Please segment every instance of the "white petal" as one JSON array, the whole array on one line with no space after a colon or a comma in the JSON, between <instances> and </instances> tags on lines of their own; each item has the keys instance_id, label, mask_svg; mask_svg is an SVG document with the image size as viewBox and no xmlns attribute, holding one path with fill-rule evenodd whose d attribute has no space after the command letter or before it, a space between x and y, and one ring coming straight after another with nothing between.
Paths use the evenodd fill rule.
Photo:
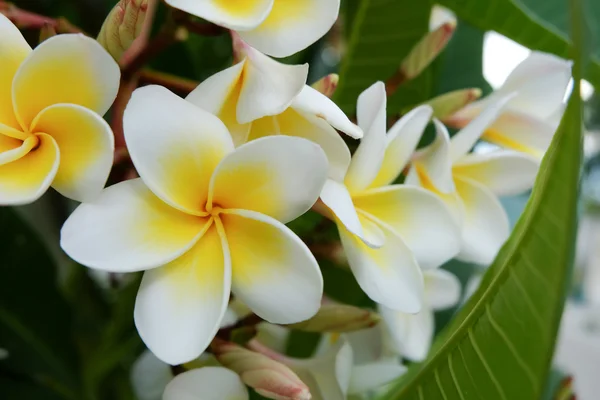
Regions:
<instances>
[{"instance_id":1,"label":"white petal","mask_svg":"<svg viewBox=\"0 0 600 400\"><path fill-rule=\"evenodd\" d=\"M351 196L347 189L343 184L328 178L321 193L320 197L323 202L331 211L335 216L344 226L350 232L362 238L364 235L362 227Z\"/></svg>"},{"instance_id":2,"label":"white petal","mask_svg":"<svg viewBox=\"0 0 600 400\"><path fill-rule=\"evenodd\" d=\"M291 330L283 326L263 322L257 325L257 334L256 339L262 344L275 351L283 354L286 352L286 348L291 331Z\"/></svg>"},{"instance_id":3,"label":"white petal","mask_svg":"<svg viewBox=\"0 0 600 400\"><path fill-rule=\"evenodd\" d=\"M71 258L88 267L117 272L125 272L138 271L161 266L180 256L195 244L202 232L207 220L183 213L165 204L152 193L139 178L116 184L102 191L99 197L93 201L80 205L71 215L62 227L61 234L61 247Z\"/></svg>"},{"instance_id":4,"label":"white petal","mask_svg":"<svg viewBox=\"0 0 600 400\"><path fill-rule=\"evenodd\" d=\"M359 96L357 108L357 117L359 126L363 129L365 135L353 156L346 178L345 183L351 193L356 193L367 188L376 177L382 164L386 145L386 106L387 100L384 82L377 82L367 89Z\"/></svg>"},{"instance_id":5,"label":"white petal","mask_svg":"<svg viewBox=\"0 0 600 400\"><path fill-rule=\"evenodd\" d=\"M344 336L351 346L353 350L353 355L354 365L369 364L380 360L384 357L385 349L383 338L384 334L381 323L373 327L343 334Z\"/></svg>"},{"instance_id":6,"label":"white petal","mask_svg":"<svg viewBox=\"0 0 600 400\"><path fill-rule=\"evenodd\" d=\"M450 155L450 139L449 134L445 126L435 118L434 123L436 130L436 137L433 143L424 149L418 152L413 161L413 166L409 172L406 179L406 184L421 186L438 194L442 193L453 193L455 190L452 174L452 161Z\"/></svg>"},{"instance_id":7,"label":"white petal","mask_svg":"<svg viewBox=\"0 0 600 400\"><path fill-rule=\"evenodd\" d=\"M424 105L414 109L397 121L387 134L386 149L382 165L375 179L371 184L371 187L377 187L386 185L394 182L408 164L418 144L425 129L431 118L433 111L430 106Z\"/></svg>"},{"instance_id":8,"label":"white petal","mask_svg":"<svg viewBox=\"0 0 600 400\"><path fill-rule=\"evenodd\" d=\"M234 90L240 78L245 65L246 59L236 64L209 77L199 84L186 98L186 100L199 107L215 115L219 115L225 103Z\"/></svg>"},{"instance_id":9,"label":"white petal","mask_svg":"<svg viewBox=\"0 0 600 400\"><path fill-rule=\"evenodd\" d=\"M461 251L458 258L464 261L487 265L491 263L509 235L509 221L505 211L495 195L488 189L476 182L462 177L455 177L457 190L464 204L464 214Z\"/></svg>"},{"instance_id":10,"label":"white petal","mask_svg":"<svg viewBox=\"0 0 600 400\"><path fill-rule=\"evenodd\" d=\"M436 268L449 260L458 254L460 247L460 229L451 212L442 200L430 192L420 188L401 185L393 185L370 190L354 198L354 203L358 209L363 210L391 228L396 234L400 236L413 253L420 266L426 269Z\"/></svg>"},{"instance_id":11,"label":"white petal","mask_svg":"<svg viewBox=\"0 0 600 400\"><path fill-rule=\"evenodd\" d=\"M163 400L248 400L249 396L246 387L236 373L228 369L220 367L203 367L205 368L196 369L185 372L175 377L168 385L163 396Z\"/></svg>"},{"instance_id":12,"label":"white petal","mask_svg":"<svg viewBox=\"0 0 600 400\"><path fill-rule=\"evenodd\" d=\"M217 231L214 223L195 246L185 254L164 266L145 272L136 300L134 315L135 324L142 339L149 349L160 359L172 365L182 364L193 360L202 354L210 344L218 330L230 297L231 275L231 264L226 241Z\"/></svg>"},{"instance_id":13,"label":"white petal","mask_svg":"<svg viewBox=\"0 0 600 400\"><path fill-rule=\"evenodd\" d=\"M20 130L21 128L14 114L11 90L15 74L22 63L31 52L30 47L19 30L7 17L0 13L0 36L2 39L0 43L0 60L2 60L2 67L0 70L0 124L9 126L9 127Z\"/></svg>"},{"instance_id":14,"label":"white petal","mask_svg":"<svg viewBox=\"0 0 600 400\"><path fill-rule=\"evenodd\" d=\"M417 312L421 309L423 298L423 276L416 260L408 247L401 238L392 231L383 226L377 226L385 235L385 243L381 248L375 249L370 248L356 237L350 233L342 226L338 224L341 240L351 269L363 291L373 300L389 307L407 312ZM360 212L361 225L366 228L370 224L376 225Z\"/></svg>"},{"instance_id":15,"label":"white petal","mask_svg":"<svg viewBox=\"0 0 600 400\"><path fill-rule=\"evenodd\" d=\"M507 103L513 96L510 95L499 99L483 108L479 114L455 135L451 138L450 149L451 159L453 163L469 152L488 128L498 117Z\"/></svg>"},{"instance_id":16,"label":"white petal","mask_svg":"<svg viewBox=\"0 0 600 400\"><path fill-rule=\"evenodd\" d=\"M34 120L31 128L33 132L43 132L49 134L57 142L61 155L60 165L52 185L58 192L65 196L78 201L91 201L99 195L105 185L112 167L114 155L114 138L111 128L105 120L94 112L84 107L72 104L57 104L44 109Z\"/></svg>"},{"instance_id":17,"label":"white petal","mask_svg":"<svg viewBox=\"0 0 600 400\"><path fill-rule=\"evenodd\" d=\"M327 121L330 125L351 137L357 139L363 137L363 132L361 128L354 124L334 102L326 96L310 86L305 85L302 90L292 103L292 108L311 114L315 115Z\"/></svg>"},{"instance_id":18,"label":"white petal","mask_svg":"<svg viewBox=\"0 0 600 400\"><path fill-rule=\"evenodd\" d=\"M462 158L454 165L453 170L455 175L464 177L476 181L489 189L495 194L499 196L508 196L520 194L532 188L539 168L539 161L528 155L510 151L496 151L491 153L479 154L470 154Z\"/></svg>"},{"instance_id":19,"label":"white petal","mask_svg":"<svg viewBox=\"0 0 600 400\"><path fill-rule=\"evenodd\" d=\"M499 91L503 94L518 92L517 96L510 101L509 108L520 111L539 118L547 118L562 102L569 82L571 78L571 70L572 62L560 58L550 54L535 51L513 70Z\"/></svg>"},{"instance_id":20,"label":"white petal","mask_svg":"<svg viewBox=\"0 0 600 400\"><path fill-rule=\"evenodd\" d=\"M499 146L528 154L540 160L549 146L558 125L514 110L507 110L489 126L482 137L483 140L493 143Z\"/></svg>"},{"instance_id":21,"label":"white petal","mask_svg":"<svg viewBox=\"0 0 600 400\"><path fill-rule=\"evenodd\" d=\"M289 65L278 62L252 48L248 48L246 53L247 57L243 75L243 83L237 107L237 121L242 124L250 122L265 116L280 114L290 106L295 98L305 86L308 74L308 64L298 65Z\"/></svg>"},{"instance_id":22,"label":"white petal","mask_svg":"<svg viewBox=\"0 0 600 400\"><path fill-rule=\"evenodd\" d=\"M459 302L461 295L461 283L455 275L443 269L438 269L424 272L425 286L425 293L427 304L434 310L443 310L455 306Z\"/></svg>"},{"instance_id":23,"label":"white petal","mask_svg":"<svg viewBox=\"0 0 600 400\"><path fill-rule=\"evenodd\" d=\"M270 13L273 6L274 0L246 0L242 2L237 1L233 2L228 0L164 0L171 6L219 25L234 30L243 30L252 29L260 25Z\"/></svg>"},{"instance_id":24,"label":"white petal","mask_svg":"<svg viewBox=\"0 0 600 400\"><path fill-rule=\"evenodd\" d=\"M352 348L343 337L324 354L317 357L304 360L297 360L291 367L305 384L309 387L313 400L346 400L346 396L350 381L352 372L353 356Z\"/></svg>"},{"instance_id":25,"label":"white petal","mask_svg":"<svg viewBox=\"0 0 600 400\"><path fill-rule=\"evenodd\" d=\"M253 46L265 53L277 57L287 57L304 49L318 40L326 34L337 20L341 0L276 0L270 13L264 22L254 30L240 32L240 36Z\"/></svg>"},{"instance_id":26,"label":"white petal","mask_svg":"<svg viewBox=\"0 0 600 400\"><path fill-rule=\"evenodd\" d=\"M13 161L0 165L0 205L21 205L30 203L38 199L47 191L55 177L60 164L60 151L56 142L52 137L44 133L40 133L36 135L40 145L34 150L24 142L23 145L28 147L22 152L28 151L25 155Z\"/></svg>"},{"instance_id":27,"label":"white petal","mask_svg":"<svg viewBox=\"0 0 600 400\"><path fill-rule=\"evenodd\" d=\"M305 139L283 136L273 136L252 141L240 147L228 156L218 165L210 184L210 202L216 207L227 209L245 209L262 213L287 223L308 211L318 198L327 178L327 160L323 151L319 146Z\"/></svg>"},{"instance_id":28,"label":"white petal","mask_svg":"<svg viewBox=\"0 0 600 400\"><path fill-rule=\"evenodd\" d=\"M41 110L51 105L62 103L76 104L90 109L103 116L110 107L117 96L120 79L120 70L116 62L97 41L81 34L63 34L49 38L36 47L23 63L15 76L13 84L13 101L16 113L22 126L26 129Z\"/></svg>"},{"instance_id":29,"label":"white petal","mask_svg":"<svg viewBox=\"0 0 600 400\"><path fill-rule=\"evenodd\" d=\"M230 247L233 272L232 292L262 318L273 323L286 324L300 322L313 316L319 310L323 289L323 281L319 267L313 255L304 243L288 228L278 221L260 213L244 210L228 210L221 215Z\"/></svg>"},{"instance_id":30,"label":"white petal","mask_svg":"<svg viewBox=\"0 0 600 400\"><path fill-rule=\"evenodd\" d=\"M398 378L406 372L407 368L400 364L400 362L374 362L368 364L358 365L353 367L349 390L349 394L360 394L368 391L380 389L384 385L389 383Z\"/></svg>"},{"instance_id":31,"label":"white petal","mask_svg":"<svg viewBox=\"0 0 600 400\"><path fill-rule=\"evenodd\" d=\"M186 101L161 86L146 86L135 91L125 111L124 120L125 139L132 159L140 176L152 191L167 203L185 212L199 214L203 212L208 196L209 183L214 170L224 156L233 150L233 144L227 129L218 118Z\"/></svg>"},{"instance_id":32,"label":"white petal","mask_svg":"<svg viewBox=\"0 0 600 400\"><path fill-rule=\"evenodd\" d=\"M424 360L431 346L434 333L434 315L432 310L426 307L421 310L418 314L408 314L392 310L381 305L378 310L382 317L383 321L393 343L397 350L403 357L416 362Z\"/></svg>"},{"instance_id":33,"label":"white petal","mask_svg":"<svg viewBox=\"0 0 600 400\"><path fill-rule=\"evenodd\" d=\"M134 363L131 370L131 381L134 392L138 400L160 400L167 385L173 378L173 373L170 366L160 360L150 351L146 350L142 354Z\"/></svg>"}]
</instances>

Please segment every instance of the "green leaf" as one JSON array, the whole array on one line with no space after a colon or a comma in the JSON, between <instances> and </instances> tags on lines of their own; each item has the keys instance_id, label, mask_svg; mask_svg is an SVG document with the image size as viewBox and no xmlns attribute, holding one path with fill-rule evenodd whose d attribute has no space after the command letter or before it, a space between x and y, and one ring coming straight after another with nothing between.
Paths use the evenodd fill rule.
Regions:
<instances>
[{"instance_id":1,"label":"green leaf","mask_svg":"<svg viewBox=\"0 0 600 400\"><path fill-rule=\"evenodd\" d=\"M511 399L539 399L544 389L569 281L574 250L579 183L582 157L582 105L578 85L576 85L560 126L544 159L529 202L513 233L487 272L479 289L439 338L426 361L412 368L409 374L392 389L385 398L393 400L424 399L430 400ZM581 61L575 61L574 76L577 83L581 77Z\"/></svg>"},{"instance_id":2,"label":"green leaf","mask_svg":"<svg viewBox=\"0 0 600 400\"><path fill-rule=\"evenodd\" d=\"M568 16L567 7L568 1L562 0L439 0L438 3L451 9L460 17L476 27L485 31L493 30L531 49L552 53L564 58L569 58L571 44L567 30L566 16ZM584 77L597 87L600 87L600 46L596 45ZM590 25L596 29L596 39L600 38L600 1L591 0L588 5L586 16Z\"/></svg>"},{"instance_id":3,"label":"green leaf","mask_svg":"<svg viewBox=\"0 0 600 400\"><path fill-rule=\"evenodd\" d=\"M351 11L352 18L346 29L350 33L347 51L340 69L340 80L334 99L341 108L348 113L354 112L358 95L377 80L385 80L391 77L399 67L404 58L415 44L428 32L428 25L431 7L428 1L392 0L347 0L345 1L359 3L357 9L355 4L346 6ZM412 100L416 103L426 100L429 94L428 90L423 90L412 87L411 93L420 97ZM422 83L429 85L429 77L425 76Z\"/></svg>"},{"instance_id":4,"label":"green leaf","mask_svg":"<svg viewBox=\"0 0 600 400\"><path fill-rule=\"evenodd\" d=\"M71 334L71 326L72 320L69 307L57 290L56 270L51 256L30 228L18 218L13 210L5 207L0 209L0 252L2 259L0 266L0 346L8 350L9 356L6 360L0 361L0 367L12 373L30 377L63 394L63 398L77 398L74 393L78 390L77 357ZM3 396L4 387L0 387L0 398L13 398Z\"/></svg>"}]
</instances>

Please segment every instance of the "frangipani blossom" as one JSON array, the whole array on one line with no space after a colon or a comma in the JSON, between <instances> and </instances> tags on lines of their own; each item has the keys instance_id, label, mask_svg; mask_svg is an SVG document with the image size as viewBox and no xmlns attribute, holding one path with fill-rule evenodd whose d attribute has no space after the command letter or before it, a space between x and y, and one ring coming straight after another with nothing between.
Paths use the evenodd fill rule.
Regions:
<instances>
[{"instance_id":1,"label":"frangipani blossom","mask_svg":"<svg viewBox=\"0 0 600 400\"><path fill-rule=\"evenodd\" d=\"M167 385L162 400L249 400L249 395L246 387L242 382L239 376L234 372L226 368L220 367L206 367L188 371L178 375Z\"/></svg>"},{"instance_id":2,"label":"frangipani blossom","mask_svg":"<svg viewBox=\"0 0 600 400\"><path fill-rule=\"evenodd\" d=\"M413 110L396 123L386 135L386 96L384 84L380 81L361 94L358 100L358 124L365 131L365 136L355 153L342 184L328 179L320 199L328 208L324 213L331 211L339 229L341 240L351 268L360 286L371 299L390 308L415 314L421 308L423 292L423 281L421 268L428 269L435 268L459 253L460 231L450 212L440 199L420 188L393 184L409 161L432 114L431 107L422 106Z\"/></svg>"},{"instance_id":3,"label":"frangipani blossom","mask_svg":"<svg viewBox=\"0 0 600 400\"><path fill-rule=\"evenodd\" d=\"M502 147L525 153L540 159L546 151L557 128L564 109L563 101L568 84L571 78L571 62L546 53L532 52L530 56L517 66L508 77L502 87L490 95L480 100L470 104L443 122L451 126L462 128L479 115L490 105L495 103L509 95L514 94L498 118L487 127L481 138Z\"/></svg>"},{"instance_id":4,"label":"frangipani blossom","mask_svg":"<svg viewBox=\"0 0 600 400\"><path fill-rule=\"evenodd\" d=\"M308 71L308 65L298 66L286 65L273 60L241 42L240 47L245 56L241 62L206 79L187 97L188 101L218 116L225 124L231 133L236 146L265 136L280 135L294 136L309 139L322 147L329 160L329 178L342 182L350 161L350 152L342 138L332 126L355 138L363 137L361 129L350 121L344 113L326 96L315 89L305 84Z\"/></svg>"},{"instance_id":5,"label":"frangipani blossom","mask_svg":"<svg viewBox=\"0 0 600 400\"><path fill-rule=\"evenodd\" d=\"M117 94L120 78L119 67L108 53L94 40L78 34L59 35L46 40L33 50L29 46L19 31L4 15L0 14L0 134L0 205L16 205L30 203L42 196L50 186L65 196L80 201L90 200L97 196L105 185L113 162L114 138L110 127L101 117L110 107Z\"/></svg>"},{"instance_id":6,"label":"frangipani blossom","mask_svg":"<svg viewBox=\"0 0 600 400\"><path fill-rule=\"evenodd\" d=\"M509 220L497 196L513 195L526 191L532 187L539 165L538 160L531 155L505 150L499 150L481 154L469 152L486 129L497 117L506 103L511 98L505 98L488 107L468 125L450 139L448 131L443 124L435 119L436 138L432 144L418 152L413 158L412 165L406 180L408 184L419 185L437 195L445 202L452 211L455 218L462 228L461 249L458 258L464 261L485 265L490 264L498 251L509 235Z\"/></svg>"},{"instance_id":7,"label":"frangipani blossom","mask_svg":"<svg viewBox=\"0 0 600 400\"><path fill-rule=\"evenodd\" d=\"M277 323L294 323L310 318L319 309L323 286L322 276L315 259L306 246L285 224L307 211L317 199L326 178L327 160L322 150L312 142L300 138L272 137L258 140L235 149L229 133L220 120L159 86L148 86L135 91L125 112L124 123L125 137L131 157L141 178L122 182L106 189L96 201L84 204L71 215L61 231L61 246L72 258L88 267L117 272L146 271L137 296L134 317L140 335L146 344L160 359L171 364L180 364L198 357L212 341L225 314L231 291L263 319Z\"/></svg>"},{"instance_id":8,"label":"frangipani blossom","mask_svg":"<svg viewBox=\"0 0 600 400\"><path fill-rule=\"evenodd\" d=\"M384 353L382 330L378 327L345 334L328 334L324 335L314 355L310 358L302 359L288 357L276 352L285 350L285 345L289 337L290 331L286 328L269 324L260 324L259 329L259 335L256 340L250 341L250 348L270 356L291 368L309 388L313 400L345 400L350 397L355 396L377 389L402 375L407 370L400 362L400 358L389 352Z\"/></svg>"},{"instance_id":9,"label":"frangipani blossom","mask_svg":"<svg viewBox=\"0 0 600 400\"><path fill-rule=\"evenodd\" d=\"M326 34L334 24L338 16L340 5L340 0L245 0L241 1L223 0L165 0L169 5L219 25L238 32L241 37L247 42L264 53L276 57L286 57L302 50L314 43Z\"/></svg>"},{"instance_id":10,"label":"frangipani blossom","mask_svg":"<svg viewBox=\"0 0 600 400\"><path fill-rule=\"evenodd\" d=\"M459 302L461 294L461 288L460 283L454 275L442 269L424 271L425 285L425 299L423 309L417 314L407 314L381 306L378 309L383 319L383 323L389 336L391 345L398 354L412 361L422 361L426 357L431 345L434 335L434 311L450 308Z\"/></svg>"}]
</instances>

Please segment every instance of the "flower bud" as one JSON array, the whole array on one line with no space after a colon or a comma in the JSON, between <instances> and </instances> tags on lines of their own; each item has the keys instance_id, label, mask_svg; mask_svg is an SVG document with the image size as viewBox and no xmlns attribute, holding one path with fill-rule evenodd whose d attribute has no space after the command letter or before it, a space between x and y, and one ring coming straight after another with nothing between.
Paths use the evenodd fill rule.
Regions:
<instances>
[{"instance_id":1,"label":"flower bud","mask_svg":"<svg viewBox=\"0 0 600 400\"><path fill-rule=\"evenodd\" d=\"M349 332L363 329L375 326L380 320L379 315L369 310L342 304L324 304L312 319L288 326L290 328L310 332Z\"/></svg>"},{"instance_id":2,"label":"flower bud","mask_svg":"<svg viewBox=\"0 0 600 400\"><path fill-rule=\"evenodd\" d=\"M434 109L433 116L443 121L446 118L451 116L470 103L476 100L481 96L482 92L479 88L470 88L466 89L456 90L436 97L430 100L426 103Z\"/></svg>"},{"instance_id":3,"label":"flower bud","mask_svg":"<svg viewBox=\"0 0 600 400\"><path fill-rule=\"evenodd\" d=\"M238 373L245 384L251 387L258 393L267 398L278 400L310 400L311 396L309 389L291 369L273 358L284 358L285 356L277 354L271 358L267 356L244 348L232 343L216 339L212 342L212 350L220 363L224 366Z\"/></svg>"},{"instance_id":4,"label":"flower bud","mask_svg":"<svg viewBox=\"0 0 600 400\"><path fill-rule=\"evenodd\" d=\"M401 84L415 78L423 72L440 53L446 46L454 33L456 29L456 20L445 23L435 30L428 33L417 43L405 58L396 74L386 82L386 88L388 95L394 93Z\"/></svg>"},{"instance_id":5,"label":"flower bud","mask_svg":"<svg viewBox=\"0 0 600 400\"><path fill-rule=\"evenodd\" d=\"M326 96L331 98L337 88L339 80L339 75L335 74L329 74L311 85L315 89Z\"/></svg>"},{"instance_id":6,"label":"flower bud","mask_svg":"<svg viewBox=\"0 0 600 400\"><path fill-rule=\"evenodd\" d=\"M109 14L103 24L97 40L118 62L124 53L141 33L147 13L149 0L120 0L114 7Z\"/></svg>"}]
</instances>

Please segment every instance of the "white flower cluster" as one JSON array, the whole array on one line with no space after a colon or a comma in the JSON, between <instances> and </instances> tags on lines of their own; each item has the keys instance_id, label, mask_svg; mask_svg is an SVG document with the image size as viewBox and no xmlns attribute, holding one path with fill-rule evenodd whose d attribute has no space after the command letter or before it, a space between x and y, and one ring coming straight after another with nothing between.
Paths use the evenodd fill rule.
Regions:
<instances>
[{"instance_id":1,"label":"white flower cluster","mask_svg":"<svg viewBox=\"0 0 600 400\"><path fill-rule=\"evenodd\" d=\"M452 258L488 265L510 233L508 219L497 197L530 190L542 156L556 128L555 122L570 75L570 63L536 52L513 72L502 89L446 118L445 123L462 129L451 137L443 123L432 118L433 109L425 104L407 113L388 130L385 84L376 82L358 97L356 125L325 95L306 84L309 65L286 65L267 56L283 57L302 50L322 37L337 20L340 0L251 0L167 0L167 4L232 30L241 61L205 80L185 100L159 85L136 89L125 111L123 123L127 148L139 177L103 189L112 165L114 142L111 130L102 118L117 94L120 73L116 64L94 40L78 35L58 35L31 50L13 24L0 15L0 97L0 204L23 204L37 199L51 186L66 196L83 202L69 218L61 231L61 246L70 257L87 267L114 272L145 271L135 306L134 320L142 340L159 359L176 366L197 359L210 345L224 320L231 293L261 319L274 324L291 324L309 319L320 309L324 283L317 261L305 243L285 224L313 209L336 223L347 261L362 290L378 304L394 351L416 361L425 357L433 334L433 310L457 303L460 289L455 277L437 268ZM202 394L207 399L244 399L248 396L237 375L221 368L209 368L176 378L168 387L164 399L186 399ZM433 121L436 138L425 148L417 149L426 128ZM480 139L500 146L486 153L471 151ZM353 156L344 139L362 139ZM299 375L308 374L305 363L289 364Z\"/></svg>"}]
</instances>

